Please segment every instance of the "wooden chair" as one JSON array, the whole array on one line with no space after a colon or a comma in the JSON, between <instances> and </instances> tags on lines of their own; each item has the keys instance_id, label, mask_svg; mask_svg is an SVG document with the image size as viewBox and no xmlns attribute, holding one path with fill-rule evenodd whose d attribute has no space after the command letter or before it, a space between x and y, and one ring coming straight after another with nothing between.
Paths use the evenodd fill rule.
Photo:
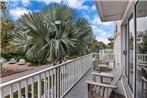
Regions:
<instances>
[{"instance_id":1,"label":"wooden chair","mask_svg":"<svg viewBox=\"0 0 147 98\"><path fill-rule=\"evenodd\" d=\"M145 96L145 98L147 98L147 79L143 76L141 76L142 82L142 92ZM144 83L146 86L144 90Z\"/></svg>"},{"instance_id":2,"label":"wooden chair","mask_svg":"<svg viewBox=\"0 0 147 98\"><path fill-rule=\"evenodd\" d=\"M98 74L102 77L105 76L103 77L108 77L112 78L112 80L110 84L101 83L97 82L94 81L96 80L92 81L87 81L88 89L88 98L110 98L111 92L112 94L113 89L116 89L117 88L116 84L117 86L117 83L121 77L123 70L121 67L119 70L118 68L118 71L116 75L105 75L107 74L100 75L100 73Z\"/></svg>"},{"instance_id":3,"label":"wooden chair","mask_svg":"<svg viewBox=\"0 0 147 98\"><path fill-rule=\"evenodd\" d=\"M106 69L110 68L109 67L109 60L107 59L103 59L105 60L93 60L93 66L94 70L99 71L97 72L101 72L101 69L105 68Z\"/></svg>"},{"instance_id":4,"label":"wooden chair","mask_svg":"<svg viewBox=\"0 0 147 98\"><path fill-rule=\"evenodd\" d=\"M102 59L101 57L99 64L102 66L108 67L109 65L109 59L107 55L105 55Z\"/></svg>"},{"instance_id":5,"label":"wooden chair","mask_svg":"<svg viewBox=\"0 0 147 98\"><path fill-rule=\"evenodd\" d=\"M141 77L142 81L142 92L145 96L145 98L147 98L147 68L143 67L142 69L142 73ZM145 87L144 85L145 83Z\"/></svg>"},{"instance_id":6,"label":"wooden chair","mask_svg":"<svg viewBox=\"0 0 147 98\"><path fill-rule=\"evenodd\" d=\"M95 83L96 81L96 76L99 76L100 78L100 82L101 84L103 82L103 78L106 77L107 78L111 78L112 81L115 76L112 72L103 72L99 73L95 72L92 72L93 80Z\"/></svg>"},{"instance_id":7,"label":"wooden chair","mask_svg":"<svg viewBox=\"0 0 147 98\"><path fill-rule=\"evenodd\" d=\"M110 62L114 63L113 64L113 68L115 68L115 59L114 58L110 58L112 57L108 54L107 54L102 58L100 59L99 66L101 67L110 68Z\"/></svg>"}]
</instances>

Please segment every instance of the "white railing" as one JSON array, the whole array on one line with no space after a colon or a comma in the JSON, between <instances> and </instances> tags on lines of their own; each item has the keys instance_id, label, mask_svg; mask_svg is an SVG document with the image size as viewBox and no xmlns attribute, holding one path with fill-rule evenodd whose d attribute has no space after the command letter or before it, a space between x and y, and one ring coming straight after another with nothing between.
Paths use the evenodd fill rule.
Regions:
<instances>
[{"instance_id":1,"label":"white railing","mask_svg":"<svg viewBox=\"0 0 147 98\"><path fill-rule=\"evenodd\" d=\"M95 58L99 60L104 60L105 59L110 60L110 63L112 63L111 61L115 60L114 61L115 64L114 64L116 68L120 66L119 58L118 57L119 55L118 54L110 53L102 53L104 54L98 53L93 53L93 58ZM113 64L109 64L111 65Z\"/></svg>"},{"instance_id":2,"label":"white railing","mask_svg":"<svg viewBox=\"0 0 147 98\"><path fill-rule=\"evenodd\" d=\"M104 55L108 53L113 54L113 49L101 49L103 50L99 50L99 56L100 58L104 56Z\"/></svg>"},{"instance_id":3,"label":"white railing","mask_svg":"<svg viewBox=\"0 0 147 98\"><path fill-rule=\"evenodd\" d=\"M137 54L137 61L147 62L147 54ZM129 56L130 63L133 63L133 52L131 52Z\"/></svg>"},{"instance_id":4,"label":"white railing","mask_svg":"<svg viewBox=\"0 0 147 98\"><path fill-rule=\"evenodd\" d=\"M106 58L104 59L115 60L113 59L117 58L117 54L111 53L104 53L103 55L100 53L93 53L94 58L98 58L100 60Z\"/></svg>"},{"instance_id":5,"label":"white railing","mask_svg":"<svg viewBox=\"0 0 147 98\"><path fill-rule=\"evenodd\" d=\"M12 98L16 97L19 98L23 98L22 95L26 96L24 97L26 98L30 98L28 95L28 92L31 92L31 98L61 98L77 83L80 79L92 66L92 60L93 54L89 54L84 56L83 56L64 63L56 66L51 67L29 75L21 77L17 79L0 84L1 91L0 92L0 98Z\"/></svg>"},{"instance_id":6,"label":"white railing","mask_svg":"<svg viewBox=\"0 0 147 98\"><path fill-rule=\"evenodd\" d=\"M113 53L113 49L103 49L98 52L100 53Z\"/></svg>"},{"instance_id":7,"label":"white railing","mask_svg":"<svg viewBox=\"0 0 147 98\"><path fill-rule=\"evenodd\" d=\"M113 53L113 49L102 49L98 51L100 52L98 53Z\"/></svg>"},{"instance_id":8,"label":"white railing","mask_svg":"<svg viewBox=\"0 0 147 98\"><path fill-rule=\"evenodd\" d=\"M147 61L147 54L137 54L137 59L140 61Z\"/></svg>"}]
</instances>

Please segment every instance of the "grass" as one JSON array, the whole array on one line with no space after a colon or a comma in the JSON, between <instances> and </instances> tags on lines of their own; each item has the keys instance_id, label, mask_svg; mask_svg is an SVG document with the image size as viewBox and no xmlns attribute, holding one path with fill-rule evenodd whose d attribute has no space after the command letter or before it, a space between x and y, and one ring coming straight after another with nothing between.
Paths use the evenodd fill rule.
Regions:
<instances>
[{"instance_id":1,"label":"grass","mask_svg":"<svg viewBox=\"0 0 147 98\"><path fill-rule=\"evenodd\" d=\"M36 81L34 84L34 98L38 98L38 95L37 97L38 93L38 83ZM44 90L44 82L42 80L41 84L42 82L41 86L42 84L42 89L41 87L42 92L41 92L43 96ZM25 93L25 88L22 88L21 91L21 95L24 95ZM18 92L17 90L14 94L14 98L18 98ZM32 92L31 91L31 85L28 86L28 91ZM10 98L9 94L8 96L4 97L5 98Z\"/></svg>"},{"instance_id":2,"label":"grass","mask_svg":"<svg viewBox=\"0 0 147 98\"><path fill-rule=\"evenodd\" d=\"M38 98L38 82L35 82L34 85L34 98ZM44 79L42 79L41 82L41 95L45 94L44 93L44 80L43 82ZM52 76L50 76L50 88L52 83L54 87L55 83L55 80L54 82L55 76L54 74L52 78ZM13 93L14 98L18 98L18 91L17 91ZM25 95L25 87L21 89L21 95ZM28 91L31 92L31 85L32 84L28 85ZM3 98L10 98L10 95L7 96ZM45 79L47 80L49 79L47 78ZM52 80L53 77L53 82Z\"/></svg>"},{"instance_id":3,"label":"grass","mask_svg":"<svg viewBox=\"0 0 147 98\"><path fill-rule=\"evenodd\" d=\"M54 73L54 74L49 77L50 80L50 84L49 84L50 90L51 88L54 87L55 84L55 78L56 78ZM38 82L34 82L34 98L38 98ZM44 79L41 80L41 95L43 95L44 94ZM18 91L17 91L13 93L14 98L18 98ZM21 95L25 95L25 87L21 89ZM30 85L28 85L28 92L31 92L31 84ZM62 80L67 77L66 74L63 73L62 75L64 75L64 77L63 78L61 78L61 82ZM7 96L3 98L10 98L10 95ZM47 81L46 82L48 82L48 77L46 78ZM48 83L47 84L46 86L48 86ZM52 85L53 85L53 86Z\"/></svg>"}]
</instances>

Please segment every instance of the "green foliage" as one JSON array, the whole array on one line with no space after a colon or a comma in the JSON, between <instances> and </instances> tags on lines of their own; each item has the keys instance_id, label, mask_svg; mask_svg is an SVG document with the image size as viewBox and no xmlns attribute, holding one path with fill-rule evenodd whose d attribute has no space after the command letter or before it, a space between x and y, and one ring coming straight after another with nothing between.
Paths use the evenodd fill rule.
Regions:
<instances>
[{"instance_id":1,"label":"green foliage","mask_svg":"<svg viewBox=\"0 0 147 98\"><path fill-rule=\"evenodd\" d=\"M134 37L133 39L133 33L131 31L129 34L129 46L130 50L133 50L133 41Z\"/></svg>"},{"instance_id":2,"label":"green foliage","mask_svg":"<svg viewBox=\"0 0 147 98\"><path fill-rule=\"evenodd\" d=\"M0 63L0 73L4 73L6 71L4 67L3 68L2 63Z\"/></svg>"},{"instance_id":3,"label":"green foliage","mask_svg":"<svg viewBox=\"0 0 147 98\"><path fill-rule=\"evenodd\" d=\"M96 40L94 36L91 36L87 41L86 47L87 45L86 51L87 49L88 53L93 53L91 52L95 53L99 53L99 50L104 49L107 47L103 42L99 41Z\"/></svg>"},{"instance_id":4,"label":"green foliage","mask_svg":"<svg viewBox=\"0 0 147 98\"><path fill-rule=\"evenodd\" d=\"M40 12L36 12L23 15L17 22L16 31L15 35L13 39L10 43L11 45L11 49L19 49L24 47L25 45L26 49L26 56L31 60L38 61L36 60L41 60L42 63L48 60L49 61L55 61L55 63L61 63L68 55L72 56L81 52L81 51L85 45L86 41L88 37L92 32L92 29L85 18L78 18L77 16L77 12L73 9L70 7L66 5L53 3L54 4L51 4L41 11Z\"/></svg>"},{"instance_id":5,"label":"green foliage","mask_svg":"<svg viewBox=\"0 0 147 98\"><path fill-rule=\"evenodd\" d=\"M10 40L11 42L12 37L13 37L11 33L9 32L14 29L14 26L11 20L5 19L2 17L1 18L1 25L0 23L1 32L0 41L1 39L0 45L1 43L1 48L0 52L2 53L6 53L10 52L8 47L7 47L9 43Z\"/></svg>"},{"instance_id":6,"label":"green foliage","mask_svg":"<svg viewBox=\"0 0 147 98\"><path fill-rule=\"evenodd\" d=\"M107 44L107 48L110 49L114 48L113 47L113 42L111 42Z\"/></svg>"},{"instance_id":7,"label":"green foliage","mask_svg":"<svg viewBox=\"0 0 147 98\"><path fill-rule=\"evenodd\" d=\"M4 17L5 18L8 13L7 2L5 0L1 0L0 2L0 6L1 14L0 15Z\"/></svg>"},{"instance_id":8,"label":"green foliage","mask_svg":"<svg viewBox=\"0 0 147 98\"><path fill-rule=\"evenodd\" d=\"M1 5L0 10L1 10L0 19L1 20L0 23L0 34L1 32L0 41L1 39L0 43L1 47L0 53L6 53L10 52L7 46L8 46L9 42L9 40L10 42L12 37L13 37L11 33L9 32L14 29L14 25L11 20L7 19L6 17L8 13L6 12L8 12L7 5L5 1L0 1L0 7Z\"/></svg>"},{"instance_id":9,"label":"green foliage","mask_svg":"<svg viewBox=\"0 0 147 98\"><path fill-rule=\"evenodd\" d=\"M15 58L16 60L25 59L28 61L26 57L25 58L25 54L21 51L15 53L14 52L6 53L4 54L3 52L1 55L2 57L8 60L12 59L10 58Z\"/></svg>"},{"instance_id":10,"label":"green foliage","mask_svg":"<svg viewBox=\"0 0 147 98\"><path fill-rule=\"evenodd\" d=\"M139 46L139 48L141 52L141 53L146 54L147 54L147 29L142 35L143 41Z\"/></svg>"}]
</instances>

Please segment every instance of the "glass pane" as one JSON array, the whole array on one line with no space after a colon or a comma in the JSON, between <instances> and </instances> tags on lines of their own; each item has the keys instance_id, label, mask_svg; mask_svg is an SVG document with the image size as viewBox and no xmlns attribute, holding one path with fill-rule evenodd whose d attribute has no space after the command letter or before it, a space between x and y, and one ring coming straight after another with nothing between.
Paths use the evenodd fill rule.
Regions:
<instances>
[{"instance_id":1,"label":"glass pane","mask_svg":"<svg viewBox=\"0 0 147 98\"><path fill-rule=\"evenodd\" d=\"M125 74L127 78L128 76L128 72L127 59L127 55L125 55ZM127 23L125 26L125 43L127 43L128 34ZM127 50L127 44L125 44L125 50Z\"/></svg>"},{"instance_id":2,"label":"glass pane","mask_svg":"<svg viewBox=\"0 0 147 98\"><path fill-rule=\"evenodd\" d=\"M137 35L137 59L136 76L137 74L136 79L136 98L147 98L147 82L145 82L145 78L147 81L147 67L146 69L147 65L147 1L141 1L137 3L136 8L136 18L137 16L136 20L137 28L136 27Z\"/></svg>"},{"instance_id":3,"label":"glass pane","mask_svg":"<svg viewBox=\"0 0 147 98\"><path fill-rule=\"evenodd\" d=\"M134 23L133 19L133 15L132 14L129 20L129 63L128 67L129 71L129 84L132 90L133 88L133 58L134 44L134 27L133 29L134 25L133 21Z\"/></svg>"}]
</instances>

